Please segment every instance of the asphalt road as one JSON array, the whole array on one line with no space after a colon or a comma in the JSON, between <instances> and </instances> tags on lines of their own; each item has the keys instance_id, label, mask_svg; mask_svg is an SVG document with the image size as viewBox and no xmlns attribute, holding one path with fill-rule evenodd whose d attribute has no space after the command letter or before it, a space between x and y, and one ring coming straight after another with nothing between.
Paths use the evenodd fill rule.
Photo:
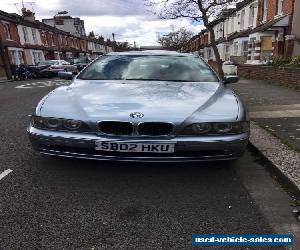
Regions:
<instances>
[{"instance_id":1,"label":"asphalt road","mask_svg":"<svg viewBox=\"0 0 300 250\"><path fill-rule=\"evenodd\" d=\"M9 169L13 171L0 180L0 249L193 249L191 242L191 234L232 234L253 234L274 233L274 228L262 211L267 205L257 201L244 181L252 179L249 173L258 169L271 179L257 160L257 156L247 151L244 157L235 163L185 164L156 164L99 162L91 161L44 158L32 151L26 133L26 128L29 120L27 115L31 114L41 97L63 82L57 81L48 82L30 81L26 82L0 83L0 173ZM269 195L273 184L262 188L260 196Z\"/></svg>"}]
</instances>

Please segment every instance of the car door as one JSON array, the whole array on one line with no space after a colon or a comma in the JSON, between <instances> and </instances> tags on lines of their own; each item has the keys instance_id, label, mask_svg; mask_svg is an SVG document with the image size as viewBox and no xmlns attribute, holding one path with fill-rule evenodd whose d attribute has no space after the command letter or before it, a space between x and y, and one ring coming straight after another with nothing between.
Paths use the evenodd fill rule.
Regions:
<instances>
[{"instance_id":1,"label":"car door","mask_svg":"<svg viewBox=\"0 0 300 250\"><path fill-rule=\"evenodd\" d=\"M69 72L76 72L77 68L76 66L72 65L68 62L66 61L62 61L62 65L65 70Z\"/></svg>"}]
</instances>

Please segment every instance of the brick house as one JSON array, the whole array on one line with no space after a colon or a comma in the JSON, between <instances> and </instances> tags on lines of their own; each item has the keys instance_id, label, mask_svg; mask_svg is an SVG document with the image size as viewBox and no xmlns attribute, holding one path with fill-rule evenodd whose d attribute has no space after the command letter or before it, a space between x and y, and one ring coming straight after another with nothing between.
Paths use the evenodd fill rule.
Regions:
<instances>
[{"instance_id":1,"label":"brick house","mask_svg":"<svg viewBox=\"0 0 300 250\"><path fill-rule=\"evenodd\" d=\"M7 52L6 56L8 56L9 60L12 64L17 64L24 63L24 50L22 45L21 45L17 27L17 23L16 23L14 18L10 15L4 12L0 11L0 34L2 42L4 47L7 48ZM4 69L3 60L0 56L0 75L4 75Z\"/></svg>"},{"instance_id":2,"label":"brick house","mask_svg":"<svg viewBox=\"0 0 300 250\"><path fill-rule=\"evenodd\" d=\"M77 58L81 56L88 55L94 58L101 54L107 53L112 51L112 46L106 45L104 40L92 39L86 36L76 36L59 29L35 20L35 15L30 11L22 8L22 16L15 14L9 14L0 10L0 37L5 50L5 57L8 57L10 64L18 65L21 64L33 65L41 61L57 59L63 59L67 60L73 58ZM0 76L5 76L3 60L2 56L0 54Z\"/></svg>"},{"instance_id":3,"label":"brick house","mask_svg":"<svg viewBox=\"0 0 300 250\"><path fill-rule=\"evenodd\" d=\"M286 40L287 36L291 34L292 25L291 24L291 17L293 12L294 4L294 0L258 0L258 6L257 27L250 32L249 39L249 48L248 62L257 63L268 60L271 56L278 57L287 57L291 56L291 44Z\"/></svg>"},{"instance_id":4,"label":"brick house","mask_svg":"<svg viewBox=\"0 0 300 250\"><path fill-rule=\"evenodd\" d=\"M298 37L300 34L299 30L300 12L299 1L295 4L295 0L245 0L236 4L236 8L227 10L211 22L213 26L220 56L223 61L230 60L234 60L240 63L259 64L266 62L270 57L289 57L298 53L294 48L294 44L298 46L291 37L292 33L298 31ZM184 51L191 52L197 52L201 54L206 61L215 60L213 51L210 42L210 38L205 29L195 36L191 39L188 45L183 48ZM198 40L204 40L205 35L208 41L203 45L198 44ZM293 22L292 17L294 13L294 20L299 20ZM298 6L296 11L294 11L294 6Z\"/></svg>"}]
</instances>

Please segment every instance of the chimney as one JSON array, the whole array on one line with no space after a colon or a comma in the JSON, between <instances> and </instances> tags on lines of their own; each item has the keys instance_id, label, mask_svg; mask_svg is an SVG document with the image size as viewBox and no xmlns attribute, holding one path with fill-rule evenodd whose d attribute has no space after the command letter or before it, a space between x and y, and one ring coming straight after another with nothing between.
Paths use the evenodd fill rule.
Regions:
<instances>
[{"instance_id":1,"label":"chimney","mask_svg":"<svg viewBox=\"0 0 300 250\"><path fill-rule=\"evenodd\" d=\"M24 8L21 9L22 13L22 16L25 20L33 22L35 21L35 13L34 13L28 9Z\"/></svg>"}]
</instances>

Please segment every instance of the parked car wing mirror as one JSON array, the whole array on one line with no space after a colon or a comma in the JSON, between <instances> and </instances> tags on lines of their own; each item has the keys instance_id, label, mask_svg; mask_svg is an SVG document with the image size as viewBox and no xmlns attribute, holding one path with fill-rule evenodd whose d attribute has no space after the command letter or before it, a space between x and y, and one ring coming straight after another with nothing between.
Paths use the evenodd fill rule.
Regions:
<instances>
[{"instance_id":1,"label":"parked car wing mirror","mask_svg":"<svg viewBox=\"0 0 300 250\"><path fill-rule=\"evenodd\" d=\"M239 81L239 77L234 75L226 75L228 76L224 76L223 82L224 84L237 83Z\"/></svg>"},{"instance_id":2,"label":"parked car wing mirror","mask_svg":"<svg viewBox=\"0 0 300 250\"><path fill-rule=\"evenodd\" d=\"M74 74L73 76L72 72L67 72L61 71L63 72L58 72L58 77L62 79L71 80L74 78Z\"/></svg>"}]
</instances>

